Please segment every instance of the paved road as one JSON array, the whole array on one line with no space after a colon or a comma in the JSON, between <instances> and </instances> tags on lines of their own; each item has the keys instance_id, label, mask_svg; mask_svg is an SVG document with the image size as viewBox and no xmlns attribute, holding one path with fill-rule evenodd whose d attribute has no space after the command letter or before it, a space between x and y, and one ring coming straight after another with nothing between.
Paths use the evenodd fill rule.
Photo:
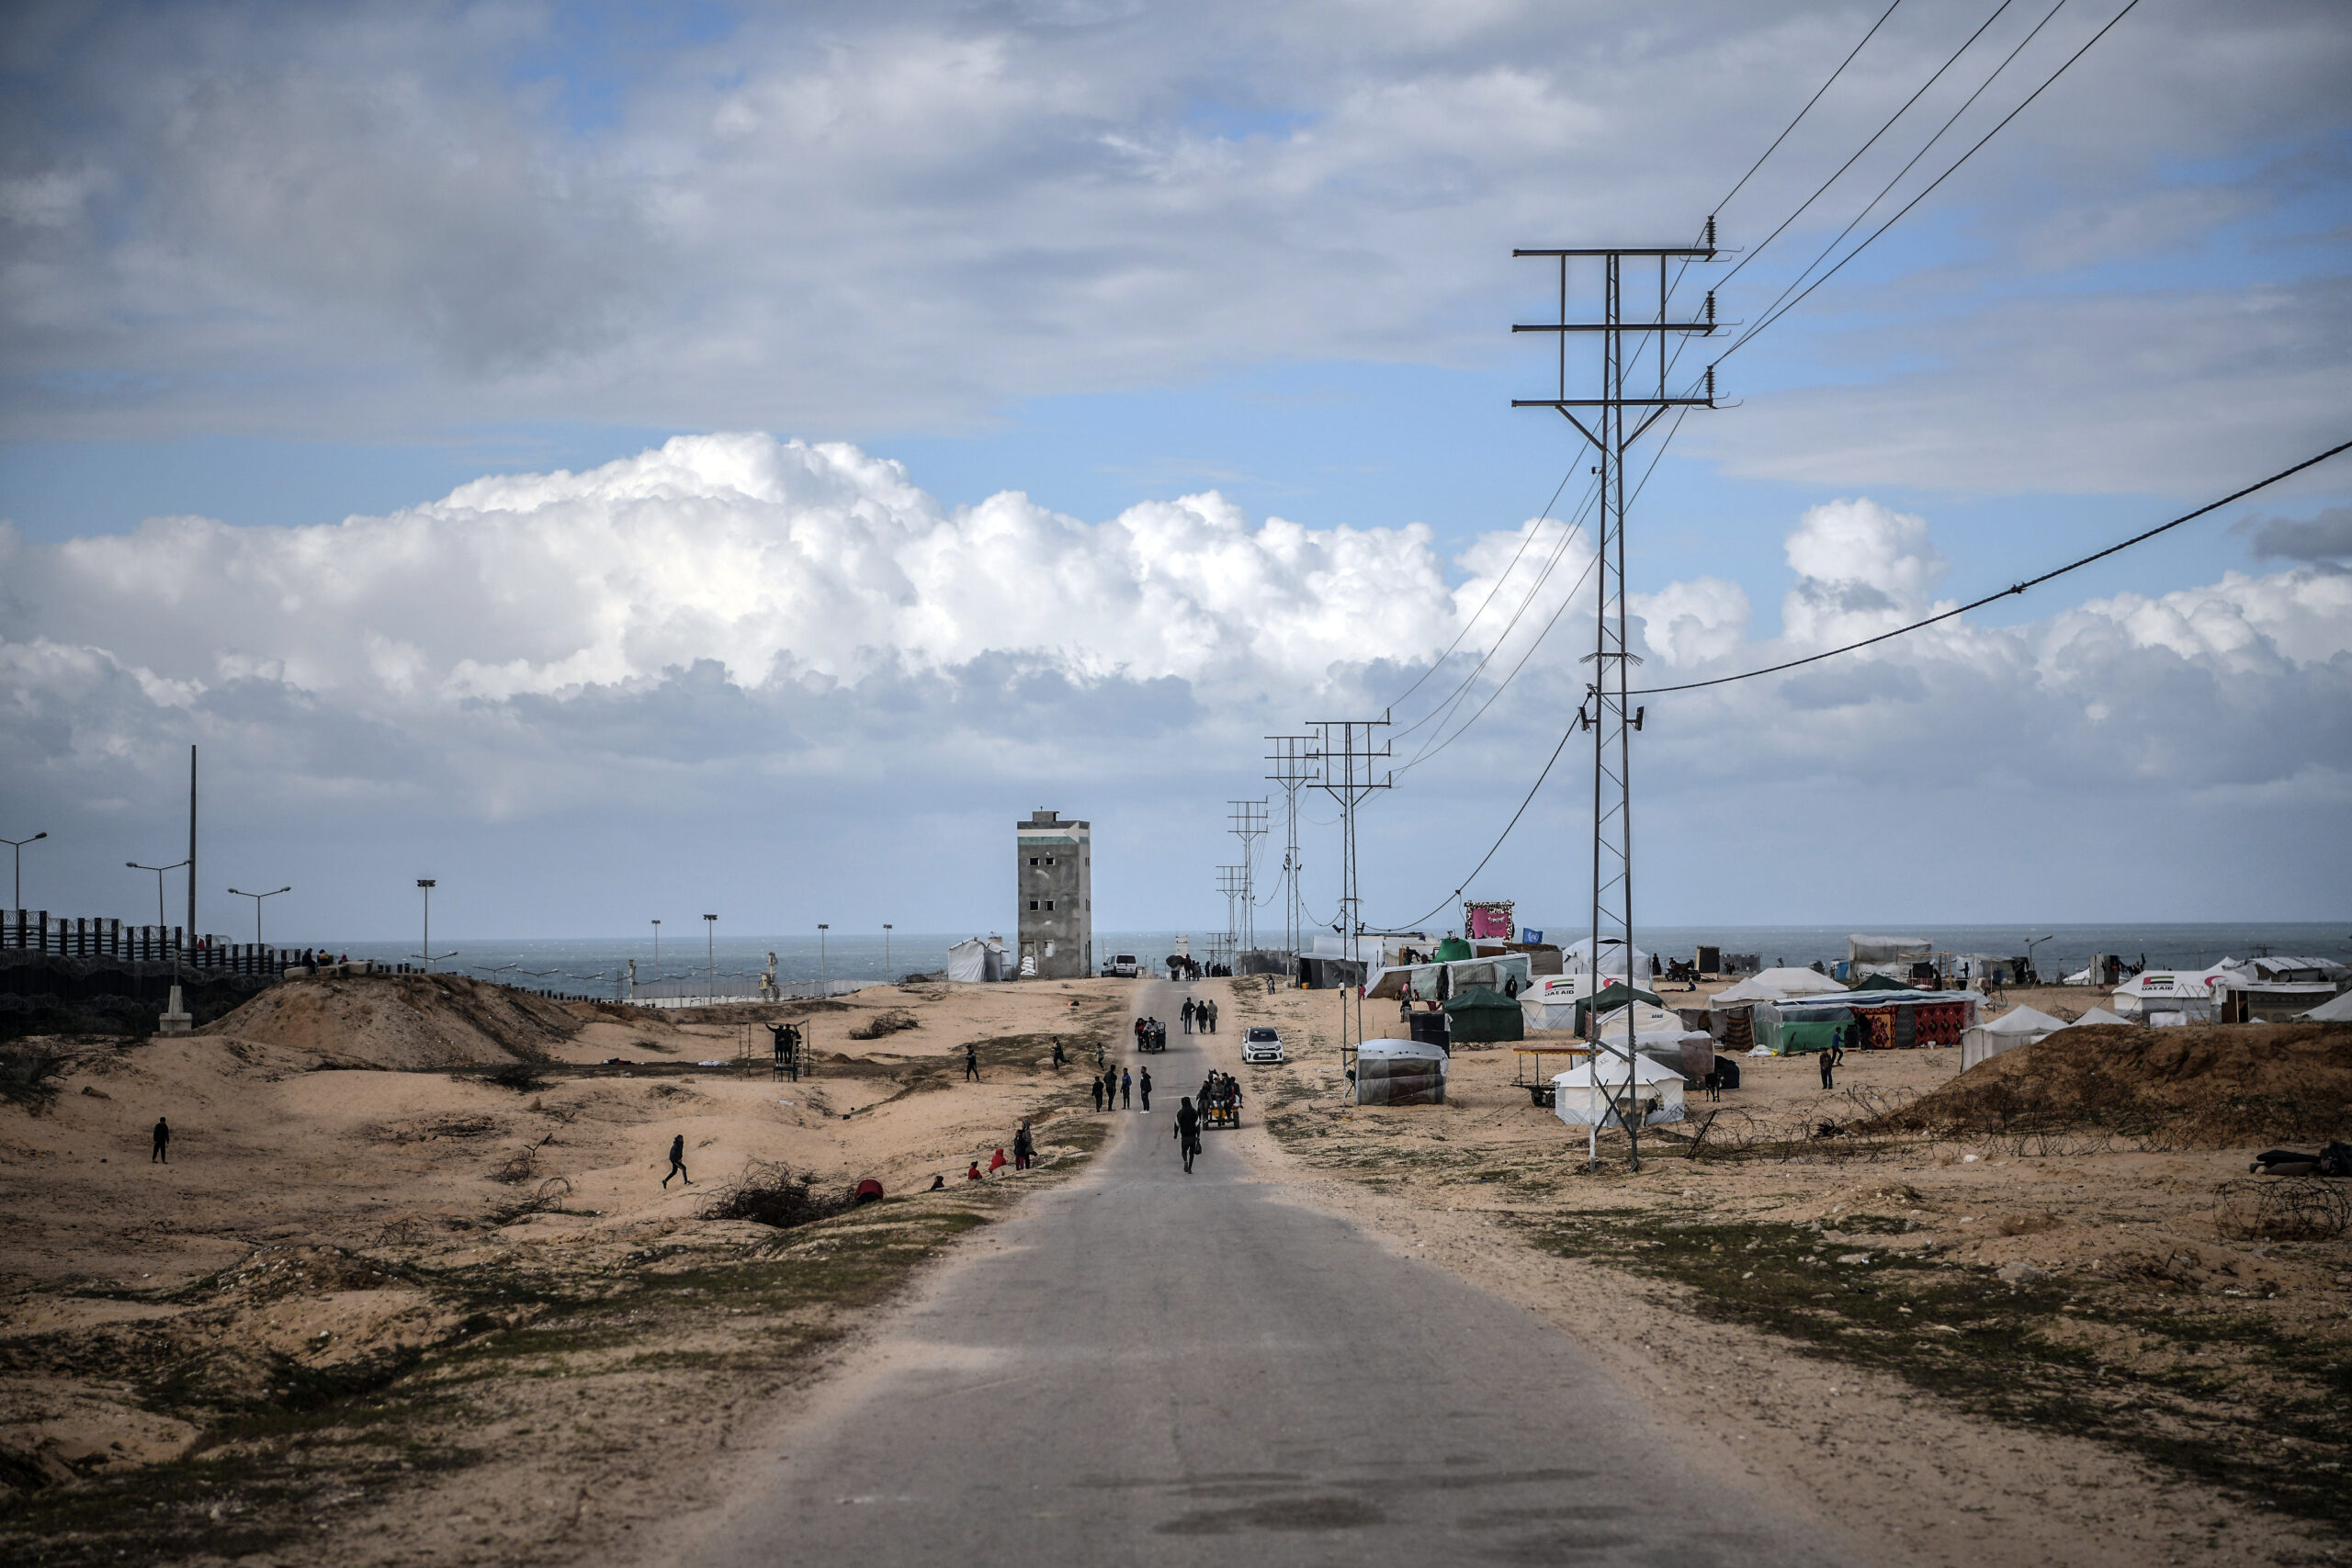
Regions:
<instances>
[{"instance_id":1,"label":"paved road","mask_svg":"<svg viewBox=\"0 0 2352 1568\"><path fill-rule=\"evenodd\" d=\"M1279 1201L1210 1136L1194 1175L1182 1172L1167 1111L1208 1069L1193 1038L1173 1032L1165 1056L1152 1056L1155 1113L1129 1115L1091 1175L1039 1198L949 1266L789 1445L766 1494L749 1498L685 1556L697 1568L1141 1564L1591 1563L1761 1565L1845 1562L1804 1529L1687 1472L1642 1407L1617 1392L1573 1343L1521 1311L1431 1266L1396 1258L1345 1223ZM1174 1021L1183 989L1149 980L1135 1010Z\"/></svg>"}]
</instances>

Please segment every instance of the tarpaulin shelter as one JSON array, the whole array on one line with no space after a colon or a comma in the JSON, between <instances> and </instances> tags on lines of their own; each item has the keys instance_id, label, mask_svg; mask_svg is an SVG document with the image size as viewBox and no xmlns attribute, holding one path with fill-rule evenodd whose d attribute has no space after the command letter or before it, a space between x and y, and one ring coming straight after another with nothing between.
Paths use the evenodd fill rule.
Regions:
<instances>
[{"instance_id":1,"label":"tarpaulin shelter","mask_svg":"<svg viewBox=\"0 0 2352 1568\"><path fill-rule=\"evenodd\" d=\"M1995 1019L1969 1027L1962 1036L1962 1066L1963 1071L2017 1046L2030 1043L2068 1027L2065 1021L2025 1005L2012 1009Z\"/></svg>"},{"instance_id":2,"label":"tarpaulin shelter","mask_svg":"<svg viewBox=\"0 0 2352 1568\"><path fill-rule=\"evenodd\" d=\"M1627 967L1628 945L1621 939L1602 938L1600 948L1600 958L1598 964L1593 962L1593 942L1589 936L1564 948L1562 953L1564 974L1591 973L1644 982L1652 979L1653 962L1651 954L1637 948L1631 949L1631 969Z\"/></svg>"},{"instance_id":3,"label":"tarpaulin shelter","mask_svg":"<svg viewBox=\"0 0 2352 1568\"><path fill-rule=\"evenodd\" d=\"M1366 991L1367 998L1394 1000L1409 996L1418 1000L1438 1000L1442 991L1449 997L1475 987L1484 987L1514 998L1528 992L1532 985L1531 960L1526 953L1509 953L1449 962L1392 966L1379 971Z\"/></svg>"},{"instance_id":4,"label":"tarpaulin shelter","mask_svg":"<svg viewBox=\"0 0 2352 1568\"><path fill-rule=\"evenodd\" d=\"M1440 943L1434 955L1437 962L1446 964L1469 959L1476 956L1469 943L1460 938L1450 936Z\"/></svg>"},{"instance_id":5,"label":"tarpaulin shelter","mask_svg":"<svg viewBox=\"0 0 2352 1568\"><path fill-rule=\"evenodd\" d=\"M2129 1025L2130 1021L2102 1008L2094 1007L2067 1027L2083 1027Z\"/></svg>"},{"instance_id":6,"label":"tarpaulin shelter","mask_svg":"<svg viewBox=\"0 0 2352 1568\"><path fill-rule=\"evenodd\" d=\"M1855 992L1895 992L1909 991L1916 988L1898 976L1883 973L1872 973L1860 978L1849 989Z\"/></svg>"},{"instance_id":7,"label":"tarpaulin shelter","mask_svg":"<svg viewBox=\"0 0 2352 1568\"><path fill-rule=\"evenodd\" d=\"M1917 937L1849 934L1849 963L1866 964L1888 964L1905 965L1932 957L1932 944L1926 939Z\"/></svg>"},{"instance_id":8,"label":"tarpaulin shelter","mask_svg":"<svg viewBox=\"0 0 2352 1568\"><path fill-rule=\"evenodd\" d=\"M1630 1066L1623 1057L1603 1053L1590 1061L1555 1075L1552 1080L1555 1114L1566 1124L1587 1127L1623 1127L1630 1121L1640 1125L1653 1125L1684 1119L1684 1081L1681 1075L1646 1057L1635 1055ZM1627 1092L1629 1075L1634 1088L1630 1099Z\"/></svg>"},{"instance_id":9,"label":"tarpaulin shelter","mask_svg":"<svg viewBox=\"0 0 2352 1568\"><path fill-rule=\"evenodd\" d=\"M1359 1105L1443 1104L1448 1061L1443 1046L1411 1040L1378 1039L1362 1041L1357 1048L1354 1074L1354 1102Z\"/></svg>"},{"instance_id":10,"label":"tarpaulin shelter","mask_svg":"<svg viewBox=\"0 0 2352 1568\"><path fill-rule=\"evenodd\" d=\"M1621 981L1613 981L1598 992L1578 999L1574 1005L1571 1027L1578 1033L1586 1032L1589 1020L1597 1012L1604 1015L1635 1001L1645 1002L1653 1007L1663 1008L1662 998L1656 994L1630 987Z\"/></svg>"},{"instance_id":11,"label":"tarpaulin shelter","mask_svg":"<svg viewBox=\"0 0 2352 1568\"><path fill-rule=\"evenodd\" d=\"M1485 987L1472 987L1458 992L1443 1005L1453 1043L1517 1042L1524 1037L1525 1028L1521 1009L1516 1001Z\"/></svg>"},{"instance_id":12,"label":"tarpaulin shelter","mask_svg":"<svg viewBox=\"0 0 2352 1568\"><path fill-rule=\"evenodd\" d=\"M2352 992L2346 992L2302 1014L2303 1019L2318 1021L2352 1021Z\"/></svg>"},{"instance_id":13,"label":"tarpaulin shelter","mask_svg":"<svg viewBox=\"0 0 2352 1568\"><path fill-rule=\"evenodd\" d=\"M1776 1001L1793 997L1844 994L1846 986L1810 968L1780 967L1765 970L1717 993L1711 1000L1711 1005L1719 1006L1747 1001Z\"/></svg>"},{"instance_id":14,"label":"tarpaulin shelter","mask_svg":"<svg viewBox=\"0 0 2352 1568\"><path fill-rule=\"evenodd\" d=\"M1004 980L1010 976L1010 961L1001 938L983 939L975 937L952 945L948 951L947 979L957 982L981 982Z\"/></svg>"}]
</instances>

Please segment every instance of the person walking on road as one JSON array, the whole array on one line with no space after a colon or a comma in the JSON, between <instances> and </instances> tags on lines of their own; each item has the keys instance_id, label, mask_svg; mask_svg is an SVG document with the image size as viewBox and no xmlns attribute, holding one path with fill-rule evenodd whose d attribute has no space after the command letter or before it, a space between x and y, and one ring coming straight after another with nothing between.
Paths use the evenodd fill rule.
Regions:
<instances>
[{"instance_id":1,"label":"person walking on road","mask_svg":"<svg viewBox=\"0 0 2352 1568\"><path fill-rule=\"evenodd\" d=\"M1129 1071L1122 1070L1120 1077L1120 1092L1122 1109L1132 1109L1133 1075Z\"/></svg>"},{"instance_id":2,"label":"person walking on road","mask_svg":"<svg viewBox=\"0 0 2352 1568\"><path fill-rule=\"evenodd\" d=\"M682 1133L674 1137L669 1152L670 1172L662 1179L662 1186L666 1190L668 1182L673 1177L684 1178L686 1185L694 1184L687 1174L684 1159L684 1138Z\"/></svg>"},{"instance_id":3,"label":"person walking on road","mask_svg":"<svg viewBox=\"0 0 2352 1568\"><path fill-rule=\"evenodd\" d=\"M1194 1159L1200 1151L1199 1116L1190 1098L1182 1099L1175 1116L1174 1136L1179 1143L1184 1169L1187 1174L1192 1173Z\"/></svg>"},{"instance_id":4,"label":"person walking on road","mask_svg":"<svg viewBox=\"0 0 2352 1568\"><path fill-rule=\"evenodd\" d=\"M1094 1111L1099 1113L1103 1110L1104 1088L1102 1077L1091 1077L1091 1085L1092 1095Z\"/></svg>"},{"instance_id":5,"label":"person walking on road","mask_svg":"<svg viewBox=\"0 0 2352 1568\"><path fill-rule=\"evenodd\" d=\"M977 1043L967 1043L966 1053L965 1081L978 1081L979 1076L978 1071L977 1050Z\"/></svg>"},{"instance_id":6,"label":"person walking on road","mask_svg":"<svg viewBox=\"0 0 2352 1568\"><path fill-rule=\"evenodd\" d=\"M1035 1154L1035 1145L1029 1121L1023 1119L1016 1133L1013 1144L1013 1163L1016 1171L1024 1171L1030 1168Z\"/></svg>"},{"instance_id":7,"label":"person walking on road","mask_svg":"<svg viewBox=\"0 0 2352 1568\"><path fill-rule=\"evenodd\" d=\"M1148 1113L1150 1109L1151 1080L1148 1066L1140 1071L1137 1084L1141 1100L1141 1110L1143 1113Z\"/></svg>"},{"instance_id":8,"label":"person walking on road","mask_svg":"<svg viewBox=\"0 0 2352 1568\"><path fill-rule=\"evenodd\" d=\"M1833 1089L1834 1050L1823 1050L1819 1055L1819 1075L1821 1088L1826 1093Z\"/></svg>"},{"instance_id":9,"label":"person walking on road","mask_svg":"<svg viewBox=\"0 0 2352 1568\"><path fill-rule=\"evenodd\" d=\"M1217 1005L1213 999L1203 1003L1203 1010L1205 1015L1207 1032L1214 1034L1217 1032Z\"/></svg>"},{"instance_id":10,"label":"person walking on road","mask_svg":"<svg viewBox=\"0 0 2352 1568\"><path fill-rule=\"evenodd\" d=\"M1188 997L1184 1000L1181 1012L1181 1018L1182 1032L1189 1034L1193 1032L1195 1010L1194 1000Z\"/></svg>"},{"instance_id":11,"label":"person walking on road","mask_svg":"<svg viewBox=\"0 0 2352 1568\"><path fill-rule=\"evenodd\" d=\"M153 1131L153 1149L151 1155L151 1163L168 1163L168 1145L171 1134L165 1118L160 1116Z\"/></svg>"}]
</instances>

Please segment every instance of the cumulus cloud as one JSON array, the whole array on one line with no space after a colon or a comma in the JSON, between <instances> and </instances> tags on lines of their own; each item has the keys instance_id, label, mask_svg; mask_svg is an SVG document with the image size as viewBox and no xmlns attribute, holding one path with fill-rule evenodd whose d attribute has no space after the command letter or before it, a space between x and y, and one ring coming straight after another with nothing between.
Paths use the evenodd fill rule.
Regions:
<instances>
[{"instance_id":1,"label":"cumulus cloud","mask_svg":"<svg viewBox=\"0 0 2352 1568\"><path fill-rule=\"evenodd\" d=\"M2251 518L2233 526L2233 532L2249 536L2251 550L2258 558L2318 561L2352 561L2352 507L2336 506L2307 518Z\"/></svg>"}]
</instances>

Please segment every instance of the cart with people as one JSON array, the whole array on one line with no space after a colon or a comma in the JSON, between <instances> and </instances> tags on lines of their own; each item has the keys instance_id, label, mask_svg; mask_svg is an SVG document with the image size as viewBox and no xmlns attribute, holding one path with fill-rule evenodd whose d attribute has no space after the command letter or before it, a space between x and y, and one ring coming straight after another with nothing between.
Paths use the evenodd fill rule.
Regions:
<instances>
[{"instance_id":1,"label":"cart with people","mask_svg":"<svg viewBox=\"0 0 2352 1568\"><path fill-rule=\"evenodd\" d=\"M1238 1081L1227 1075L1217 1074L1204 1090L1200 1106L1203 1127L1212 1129L1236 1129L1239 1128L1242 1097Z\"/></svg>"}]
</instances>

